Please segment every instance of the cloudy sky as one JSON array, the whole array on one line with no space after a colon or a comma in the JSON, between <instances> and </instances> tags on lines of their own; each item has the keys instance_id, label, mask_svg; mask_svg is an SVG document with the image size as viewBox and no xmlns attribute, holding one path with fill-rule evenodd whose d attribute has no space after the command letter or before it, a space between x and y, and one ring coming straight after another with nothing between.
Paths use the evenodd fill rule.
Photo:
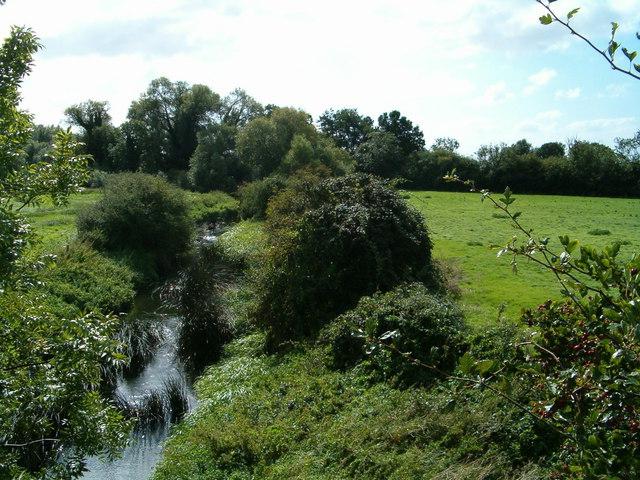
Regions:
<instances>
[{"instance_id":1,"label":"cloudy sky","mask_svg":"<svg viewBox=\"0 0 640 480\"><path fill-rule=\"evenodd\" d=\"M616 136L630 136L640 128L640 82L614 72L578 39L572 38L558 25L541 26L537 18L544 12L533 0L168 0L9 0L0 10L0 33L4 37L12 24L31 26L46 46L36 57L36 66L23 88L24 104L39 123L59 124L66 106L89 99L109 100L115 123L123 121L132 100L138 97L152 79L161 76L193 83L205 83L222 96L239 86L261 102L303 108L316 117L328 108L353 107L374 118L382 112L397 109L423 128L428 143L438 136L458 137L465 153L473 153L480 144L526 138L535 144L578 137L611 144ZM621 38L633 49L640 49L634 34L640 27L638 0L560 0L553 5L561 13L580 5L582 9L573 24L600 45L606 46L612 19L621 22Z\"/></svg>"}]
</instances>

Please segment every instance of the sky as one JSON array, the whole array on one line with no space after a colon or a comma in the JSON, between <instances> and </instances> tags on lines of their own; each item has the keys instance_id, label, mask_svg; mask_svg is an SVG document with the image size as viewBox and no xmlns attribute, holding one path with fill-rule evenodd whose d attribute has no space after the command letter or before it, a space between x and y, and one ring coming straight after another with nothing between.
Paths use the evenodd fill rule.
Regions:
<instances>
[{"instance_id":1,"label":"sky","mask_svg":"<svg viewBox=\"0 0 640 480\"><path fill-rule=\"evenodd\" d=\"M375 119L382 112L397 110L422 128L428 147L436 137L448 136L460 140L462 153L473 154L480 145L501 142L512 143L524 137L536 146L547 141L566 141L574 138L613 144L615 137L630 137L640 129L640 82L612 70L597 54L558 25L542 26L537 19L545 12L534 0L56 0L9 0L0 10L0 35L5 38L11 25L30 26L45 46L36 56L33 71L23 85L23 107L33 113L37 123L64 124L64 108L89 99L109 101L114 124L125 120L130 103L143 93L152 79L162 77L207 85L223 96L239 86L263 104L300 107L317 119L326 109L353 108ZM559 14L581 6L571 25L603 48L608 44L611 20L620 22L619 38L632 50L640 48L634 33L640 29L638 0L559 0L552 5Z\"/></svg>"}]
</instances>

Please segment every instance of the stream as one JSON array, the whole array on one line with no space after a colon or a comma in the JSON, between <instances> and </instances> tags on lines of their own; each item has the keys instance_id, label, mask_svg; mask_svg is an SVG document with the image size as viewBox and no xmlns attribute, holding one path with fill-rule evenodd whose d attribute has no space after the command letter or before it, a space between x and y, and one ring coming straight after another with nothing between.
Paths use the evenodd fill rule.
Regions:
<instances>
[{"instance_id":1,"label":"stream","mask_svg":"<svg viewBox=\"0 0 640 480\"><path fill-rule=\"evenodd\" d=\"M187 411L191 411L196 405L196 398L190 381L183 365L177 355L177 332L180 320L176 315L152 313L161 323L164 333L162 342L158 347L153 357L138 376L130 379L122 377L118 379L116 394L132 405L140 405L150 392L164 393L166 381L174 378L181 383L186 394L188 405ZM141 480L149 478L160 458L164 442L168 436L172 421L165 393L163 400L166 410L164 419L152 426L143 426L135 428L128 444L120 458L111 462L92 457L87 460L88 472L81 478L95 480Z\"/></svg>"},{"instance_id":2,"label":"stream","mask_svg":"<svg viewBox=\"0 0 640 480\"><path fill-rule=\"evenodd\" d=\"M178 415L186 415L196 407L196 399L192 382L178 354L178 333L180 326L180 317L174 314L161 313L153 302L134 312L134 318L149 318L160 323L163 331L162 340L155 350L153 356L140 373L130 378L121 375L118 379L115 395L123 400L128 406L139 407L148 401L150 395L155 393L164 413L159 420L147 425L140 425L134 428L128 444L120 458L110 462L95 457L87 458L87 471L82 478L89 480L143 480L149 478L161 457L164 444L169 435L171 426L176 419L171 407L171 399L167 393L169 384L178 385L185 403ZM198 234L197 242L203 245L212 244L224 230L224 226L213 226L204 229Z\"/></svg>"}]
</instances>

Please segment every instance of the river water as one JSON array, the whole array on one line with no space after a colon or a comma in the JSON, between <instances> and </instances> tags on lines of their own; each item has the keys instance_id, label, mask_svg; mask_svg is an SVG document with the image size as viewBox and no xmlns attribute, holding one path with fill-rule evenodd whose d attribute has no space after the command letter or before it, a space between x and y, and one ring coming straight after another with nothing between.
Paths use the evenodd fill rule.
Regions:
<instances>
[{"instance_id":1,"label":"river water","mask_svg":"<svg viewBox=\"0 0 640 480\"><path fill-rule=\"evenodd\" d=\"M177 354L177 337L180 319L174 315L156 313L164 331L163 339L151 360L137 377L131 379L119 378L116 393L130 404L139 406L152 391L164 392L167 381L174 379L182 383L187 398L189 411L195 407L196 401L192 386L184 367ZM168 436L171 425L171 416L168 410L163 420L152 426L136 428L132 434L128 445L119 459L109 462L90 457L87 461L88 471L81 478L93 480L143 480L149 478L160 458L164 442Z\"/></svg>"}]
</instances>

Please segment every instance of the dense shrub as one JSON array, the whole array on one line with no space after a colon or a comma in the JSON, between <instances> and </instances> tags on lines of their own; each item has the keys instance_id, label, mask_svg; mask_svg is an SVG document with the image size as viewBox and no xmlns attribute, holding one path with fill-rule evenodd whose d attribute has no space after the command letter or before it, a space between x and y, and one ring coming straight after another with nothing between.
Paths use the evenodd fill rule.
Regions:
<instances>
[{"instance_id":1,"label":"dense shrub","mask_svg":"<svg viewBox=\"0 0 640 480\"><path fill-rule=\"evenodd\" d=\"M463 348L465 328L462 311L453 301L446 297L430 293L424 285L416 283L399 287L389 292L362 298L355 308L343 314L328 326L324 335L330 343L335 365L340 368L351 366L367 358L370 365L385 378L407 384L421 383L442 376L429 369L406 360L399 352L407 353L414 359L444 371L452 371ZM366 337L381 338L393 348L369 347Z\"/></svg>"},{"instance_id":2,"label":"dense shrub","mask_svg":"<svg viewBox=\"0 0 640 480\"><path fill-rule=\"evenodd\" d=\"M126 250L137 252L144 252L153 256L155 267L161 272L168 272L176 266L178 256L188 248L192 232L192 227L188 214L188 207L184 193L158 177L140 173L123 173L109 177L103 198L79 214L77 224L80 239L91 241L97 248L114 252Z\"/></svg>"},{"instance_id":3,"label":"dense shrub","mask_svg":"<svg viewBox=\"0 0 640 480\"><path fill-rule=\"evenodd\" d=\"M251 218L258 219L264 219L267 206L269 201L279 190L283 188L286 182L280 177L273 176L263 179L248 183L241 186L238 191L239 201L239 209L241 217L245 219Z\"/></svg>"},{"instance_id":4,"label":"dense shrub","mask_svg":"<svg viewBox=\"0 0 640 480\"><path fill-rule=\"evenodd\" d=\"M344 177L325 180L297 201L308 202L309 208L295 225L291 241L278 242L278 238L272 239L273 246L260 276L258 320L270 330L271 340L280 341L310 334L331 318L353 306L361 296L392 289L400 283L417 279L432 279L431 242L420 214L408 206L402 198L384 182L367 175L351 175Z\"/></svg>"},{"instance_id":5,"label":"dense shrub","mask_svg":"<svg viewBox=\"0 0 640 480\"><path fill-rule=\"evenodd\" d=\"M43 272L39 279L42 283L42 288L65 302L77 306L81 311L122 312L128 310L132 303L135 294L133 281L134 277L133 272L125 266L100 254L85 244L76 243L69 246L57 257L57 261Z\"/></svg>"}]
</instances>

